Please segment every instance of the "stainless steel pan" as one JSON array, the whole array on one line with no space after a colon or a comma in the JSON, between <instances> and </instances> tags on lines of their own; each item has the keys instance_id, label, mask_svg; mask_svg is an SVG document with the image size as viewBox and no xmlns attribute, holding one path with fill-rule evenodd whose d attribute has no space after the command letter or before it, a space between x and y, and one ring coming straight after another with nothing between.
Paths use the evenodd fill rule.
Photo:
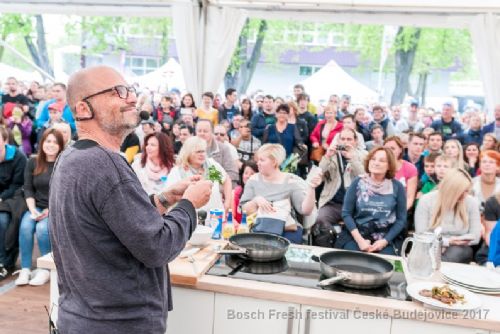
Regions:
<instances>
[{"instance_id":1,"label":"stainless steel pan","mask_svg":"<svg viewBox=\"0 0 500 334\"><path fill-rule=\"evenodd\" d=\"M231 236L229 240L229 249L223 249L216 252L220 254L236 254L243 258L258 262L267 262L276 261L282 259L287 251L290 244L288 240L278 235L265 233L243 233Z\"/></svg>"},{"instance_id":2,"label":"stainless steel pan","mask_svg":"<svg viewBox=\"0 0 500 334\"><path fill-rule=\"evenodd\" d=\"M359 289L371 289L383 286L389 281L394 271L394 267L392 263L376 255L361 252L349 251L330 251L319 255L321 256L312 258L319 261L322 274L329 278L322 281L317 284L321 286L327 286L333 284L340 284L344 286Z\"/></svg>"}]
</instances>

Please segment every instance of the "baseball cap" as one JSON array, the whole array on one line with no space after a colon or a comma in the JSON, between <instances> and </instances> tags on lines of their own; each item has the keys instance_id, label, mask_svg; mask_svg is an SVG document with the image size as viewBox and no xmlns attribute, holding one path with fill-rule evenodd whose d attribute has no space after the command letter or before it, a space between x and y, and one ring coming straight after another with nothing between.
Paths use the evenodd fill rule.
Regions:
<instances>
[{"instance_id":1,"label":"baseball cap","mask_svg":"<svg viewBox=\"0 0 500 334\"><path fill-rule=\"evenodd\" d=\"M62 102L53 102L55 103L51 103L48 107L48 109L56 110L62 112L64 109L66 104Z\"/></svg>"}]
</instances>

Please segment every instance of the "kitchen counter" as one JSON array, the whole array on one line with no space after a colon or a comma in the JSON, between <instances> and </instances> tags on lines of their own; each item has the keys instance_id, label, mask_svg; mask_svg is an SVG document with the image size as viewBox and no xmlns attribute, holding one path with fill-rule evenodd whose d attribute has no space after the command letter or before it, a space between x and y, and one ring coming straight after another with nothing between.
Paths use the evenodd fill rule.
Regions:
<instances>
[{"instance_id":1,"label":"kitchen counter","mask_svg":"<svg viewBox=\"0 0 500 334\"><path fill-rule=\"evenodd\" d=\"M189 298L193 298L193 303L197 304L197 297L200 301L207 299L207 307L213 309L205 315L216 317L218 308L214 306L211 296L216 299L218 295L227 297L236 296L240 298L234 300L258 300L271 302L285 303L293 306L295 310L307 305L307 310L316 309L347 311L353 319L386 320L383 332L397 333L396 327L402 331L409 322L416 321L422 325L438 324L449 325L447 329L460 330L457 326L475 331L463 333L493 333L500 330L500 296L478 295L482 301L482 309L464 313L448 313L423 307L421 303L384 298L352 294L271 283L208 275L204 275L215 262L218 257L213 248L224 243L219 241L212 241L210 245L194 255L194 263L185 258L175 260L169 264L171 275L171 280L174 285L174 306L178 306L176 302L196 307L188 302ZM38 259L38 266L52 270L51 292L51 301L58 296L52 290L58 288L54 282L56 277L54 264L50 254ZM297 324L287 323L287 333L298 333L307 321ZM304 248L311 248L316 255L332 249L307 246L293 246ZM175 310L168 320L177 323L174 318L182 312ZM443 282L435 275L431 280L438 282ZM212 333L225 333L221 326L221 329ZM414 281L407 275L408 284ZM297 331L288 331L288 329L297 327ZM183 298L176 298L176 294L182 294Z\"/></svg>"}]
</instances>

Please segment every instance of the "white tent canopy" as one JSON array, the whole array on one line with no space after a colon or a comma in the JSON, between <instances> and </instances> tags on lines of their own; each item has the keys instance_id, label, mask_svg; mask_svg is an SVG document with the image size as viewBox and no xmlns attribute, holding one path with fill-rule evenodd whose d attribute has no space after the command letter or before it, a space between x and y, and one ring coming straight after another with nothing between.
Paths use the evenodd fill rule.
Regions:
<instances>
[{"instance_id":1,"label":"white tent canopy","mask_svg":"<svg viewBox=\"0 0 500 334\"><path fill-rule=\"evenodd\" d=\"M330 60L325 66L308 78L301 82L313 101L316 101L327 98L335 92L350 95L353 101L364 103L376 102L378 99L378 95L376 92L359 82L342 69L334 60Z\"/></svg>"},{"instance_id":2,"label":"white tent canopy","mask_svg":"<svg viewBox=\"0 0 500 334\"><path fill-rule=\"evenodd\" d=\"M273 0L115 0L8 0L0 2L0 12L43 13L88 15L151 16L173 16L174 32L187 88L197 97L205 90L216 91L233 53L240 32L247 17L345 23L373 24L452 28L465 28L470 30L484 86L487 104L490 110L500 101L500 68L499 61L500 44L500 0L444 0L438 1L430 0Z\"/></svg>"},{"instance_id":3,"label":"white tent canopy","mask_svg":"<svg viewBox=\"0 0 500 334\"><path fill-rule=\"evenodd\" d=\"M154 71L141 76L130 77L126 79L130 82L134 82L138 83L142 87L149 89L163 91L169 90L173 88L177 88L181 91L185 90L186 87L181 65L173 58L170 58L166 63Z\"/></svg>"}]
</instances>

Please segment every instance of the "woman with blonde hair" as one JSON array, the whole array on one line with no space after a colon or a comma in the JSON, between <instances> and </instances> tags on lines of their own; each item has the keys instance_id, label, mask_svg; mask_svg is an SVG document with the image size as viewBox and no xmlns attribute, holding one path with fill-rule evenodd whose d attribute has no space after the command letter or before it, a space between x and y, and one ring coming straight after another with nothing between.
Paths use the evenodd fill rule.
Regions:
<instances>
[{"instance_id":1,"label":"woman with blonde hair","mask_svg":"<svg viewBox=\"0 0 500 334\"><path fill-rule=\"evenodd\" d=\"M231 207L231 201L232 193L231 180L226 172L221 165L211 158L207 158L207 145L206 141L198 137L194 136L187 139L184 143L178 155L176 165L169 173L165 187L168 187L186 178L197 175L201 175L204 179L208 179L210 169L216 168L220 175L220 182L214 181L209 202L199 210L209 211L211 209L224 209L226 213ZM222 185L224 198L223 198L220 188Z\"/></svg>"},{"instance_id":2,"label":"woman with blonde hair","mask_svg":"<svg viewBox=\"0 0 500 334\"><path fill-rule=\"evenodd\" d=\"M487 133L485 134L484 134L482 142L481 150L493 150L497 149L497 144L498 142L494 133Z\"/></svg>"},{"instance_id":3,"label":"woman with blonde hair","mask_svg":"<svg viewBox=\"0 0 500 334\"><path fill-rule=\"evenodd\" d=\"M338 122L336 118L337 114L337 106L329 104L324 109L324 120L319 121L310 136L310 140L312 145L311 159L317 162L319 162L333 140L336 134L340 133L343 128L343 122Z\"/></svg>"},{"instance_id":4,"label":"woman with blonde hair","mask_svg":"<svg viewBox=\"0 0 500 334\"><path fill-rule=\"evenodd\" d=\"M468 172L462 169L453 169L448 171L446 176L440 183L437 190L424 195L420 199L415 214L415 229L417 233L434 231L440 226L443 239L443 244L442 257L443 261L463 263L469 263L473 258L473 250L471 246L479 244L481 234L481 226L479 204L477 200L469 194L472 187L472 180Z\"/></svg>"},{"instance_id":5,"label":"woman with blonde hair","mask_svg":"<svg viewBox=\"0 0 500 334\"><path fill-rule=\"evenodd\" d=\"M454 139L450 139L445 142L445 143L443 147L443 151L445 155L452 159L454 163L453 166L455 168L461 168L468 171L467 164L465 163L463 149L461 144L458 140Z\"/></svg>"},{"instance_id":6,"label":"woman with blonde hair","mask_svg":"<svg viewBox=\"0 0 500 334\"><path fill-rule=\"evenodd\" d=\"M286 153L282 145L276 144L264 144L257 152L257 163L259 172L251 176L246 183L240 202L243 210L250 214L257 212L255 223L252 230L256 232L265 232L281 235L295 243L301 243L303 229L292 215L292 208L300 214L306 216L311 214L315 206L315 188L321 183L322 177L321 173L311 177L308 182L293 174L281 172L280 166L286 157Z\"/></svg>"}]
</instances>

